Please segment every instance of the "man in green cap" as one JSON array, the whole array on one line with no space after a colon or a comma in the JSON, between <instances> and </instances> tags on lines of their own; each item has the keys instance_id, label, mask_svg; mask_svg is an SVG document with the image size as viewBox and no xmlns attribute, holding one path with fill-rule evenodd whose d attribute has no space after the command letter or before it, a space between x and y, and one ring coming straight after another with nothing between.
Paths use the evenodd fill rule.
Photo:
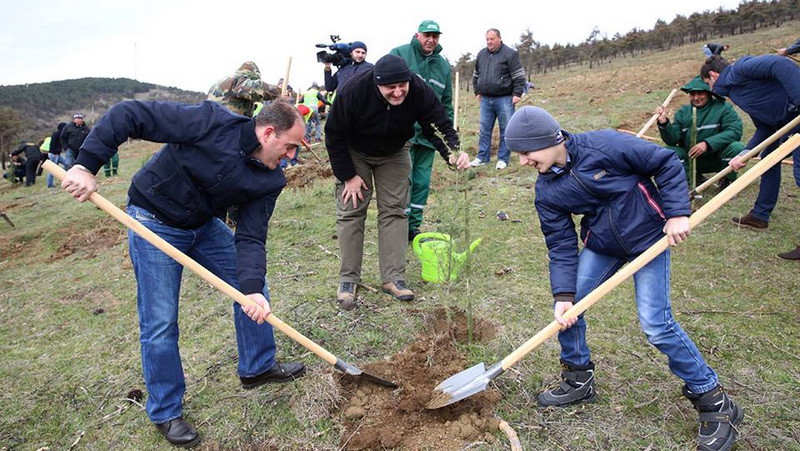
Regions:
<instances>
[{"instance_id":1,"label":"man in green cap","mask_svg":"<svg viewBox=\"0 0 800 451\"><path fill-rule=\"evenodd\" d=\"M392 49L390 53L403 58L412 72L418 76L430 87L444 106L448 117L452 121L454 116L453 101L453 90L450 65L441 54L442 46L438 44L441 33L439 24L432 20L423 20L409 43ZM410 202L407 209L408 217L408 238L411 242L420 231L423 215L430 189L431 174L436 148L424 137L420 124L416 123L414 137L405 145L409 149L412 165L410 176Z\"/></svg>"},{"instance_id":2,"label":"man in green cap","mask_svg":"<svg viewBox=\"0 0 800 451\"><path fill-rule=\"evenodd\" d=\"M711 88L698 75L680 89L689 94L690 103L679 108L675 114L672 123L667 117L667 109L659 105L654 112L659 114L657 121L661 138L669 148L676 152L683 164L688 181L691 180L690 159L696 159L696 174L717 172L728 166L729 161L743 150L744 145L741 141L743 127L741 119L730 104L720 97L712 94ZM722 188L736 179L736 172L731 172L726 178L720 181Z\"/></svg>"}]
</instances>

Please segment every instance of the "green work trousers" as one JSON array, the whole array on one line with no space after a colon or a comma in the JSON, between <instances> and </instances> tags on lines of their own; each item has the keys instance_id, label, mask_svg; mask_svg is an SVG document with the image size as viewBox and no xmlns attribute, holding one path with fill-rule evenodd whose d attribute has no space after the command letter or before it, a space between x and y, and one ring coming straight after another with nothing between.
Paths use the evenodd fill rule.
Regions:
<instances>
[{"instance_id":1,"label":"green work trousers","mask_svg":"<svg viewBox=\"0 0 800 451\"><path fill-rule=\"evenodd\" d=\"M744 148L743 142L733 142L721 151L706 152L695 161L697 174L714 173L718 172L728 166L731 159L739 154ZM687 180L691 183L688 151L680 147L672 146L666 148L674 150L683 164ZM726 177L731 181L735 180L737 176L736 172L732 172Z\"/></svg>"},{"instance_id":2,"label":"green work trousers","mask_svg":"<svg viewBox=\"0 0 800 451\"><path fill-rule=\"evenodd\" d=\"M104 166L104 172L106 176L116 175L118 174L119 158L118 152L115 152L111 158Z\"/></svg>"},{"instance_id":3,"label":"green work trousers","mask_svg":"<svg viewBox=\"0 0 800 451\"><path fill-rule=\"evenodd\" d=\"M409 176L411 165L408 152L402 150L393 155L383 156L372 156L350 149L350 153L357 175L361 177L369 188L364 193L364 200L358 202L357 208L353 208L352 200L345 204L342 200L344 181L337 181L335 190L336 204L336 221L337 233L340 249L340 282L359 283L361 279L365 225L369 205L374 193L376 197L377 207L379 268L382 283L394 282L404 279L407 245L408 220L405 211L409 198Z\"/></svg>"},{"instance_id":4,"label":"green work trousers","mask_svg":"<svg viewBox=\"0 0 800 451\"><path fill-rule=\"evenodd\" d=\"M409 231L419 229L422 223L424 210L430 190L430 185L432 169L436 151L427 147L418 145L411 145L409 151L411 162L410 185L410 202L408 206L408 227Z\"/></svg>"}]
</instances>

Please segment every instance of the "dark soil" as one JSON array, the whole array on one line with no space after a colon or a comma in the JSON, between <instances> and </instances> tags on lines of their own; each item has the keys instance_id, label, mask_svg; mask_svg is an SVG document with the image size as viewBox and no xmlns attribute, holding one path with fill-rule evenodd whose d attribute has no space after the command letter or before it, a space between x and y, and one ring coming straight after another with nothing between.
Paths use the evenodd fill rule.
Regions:
<instances>
[{"instance_id":1,"label":"dark soil","mask_svg":"<svg viewBox=\"0 0 800 451\"><path fill-rule=\"evenodd\" d=\"M318 179L326 179L333 176L333 173L330 164L327 159L317 160L314 156L307 153L307 158L300 164L285 170L285 174L287 181L287 187L295 188L308 186ZM326 153L324 149L316 149L315 152L322 157L319 152Z\"/></svg>"},{"instance_id":2,"label":"dark soil","mask_svg":"<svg viewBox=\"0 0 800 451\"><path fill-rule=\"evenodd\" d=\"M58 235L64 238L57 250L49 257L48 261L53 262L67 257L79 251L84 253L88 259L93 258L98 255L122 242L126 235L125 229L117 222L111 218L106 218L101 220L98 226L90 230L73 231L69 229L61 230Z\"/></svg>"},{"instance_id":3,"label":"dark soil","mask_svg":"<svg viewBox=\"0 0 800 451\"><path fill-rule=\"evenodd\" d=\"M467 316L464 311L440 308L428 315L425 335L420 335L417 341L387 360L366 366L364 371L397 383L401 388L391 390L368 382L340 376L338 380L344 400L340 410L346 430L342 438L341 447L348 450L379 449L401 449L410 450L433 449L445 451L463 449L466 445L477 442L493 443L497 439L492 433L498 429L499 420L494 417L495 406L500 398L499 392L492 388L440 409L430 410L424 408L432 398L434 387L444 380L468 367L464 353L456 348L456 344L467 342ZM473 328L473 340L478 341L490 340L496 333L494 325L475 318Z\"/></svg>"}]
</instances>

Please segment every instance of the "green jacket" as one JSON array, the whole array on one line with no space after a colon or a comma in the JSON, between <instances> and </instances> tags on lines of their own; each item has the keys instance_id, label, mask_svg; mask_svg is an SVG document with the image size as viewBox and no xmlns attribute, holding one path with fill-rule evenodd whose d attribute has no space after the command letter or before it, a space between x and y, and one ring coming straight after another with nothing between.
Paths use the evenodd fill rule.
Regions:
<instances>
[{"instance_id":1,"label":"green jacket","mask_svg":"<svg viewBox=\"0 0 800 451\"><path fill-rule=\"evenodd\" d=\"M720 152L730 144L741 140L743 128L741 119L730 104L723 99L712 93L709 102L697 110L697 138L695 144L705 141L710 147L710 152ZM664 124L658 124L660 135L662 139L667 145L680 147L688 151L691 147L692 123L692 104L687 104L678 109L672 122L668 121ZM708 85L697 76L681 88L684 92L705 91L711 93Z\"/></svg>"},{"instance_id":2,"label":"green jacket","mask_svg":"<svg viewBox=\"0 0 800 451\"><path fill-rule=\"evenodd\" d=\"M390 54L399 56L405 60L412 72L416 74L432 88L438 98L442 103L449 118L453 120L453 90L450 65L445 58L440 55L442 49L441 45L437 45L431 55L424 55L417 39L414 36L409 44L397 47L391 50ZM422 134L420 124L415 124L415 136L409 141L413 144L422 145L435 151L435 147Z\"/></svg>"}]
</instances>

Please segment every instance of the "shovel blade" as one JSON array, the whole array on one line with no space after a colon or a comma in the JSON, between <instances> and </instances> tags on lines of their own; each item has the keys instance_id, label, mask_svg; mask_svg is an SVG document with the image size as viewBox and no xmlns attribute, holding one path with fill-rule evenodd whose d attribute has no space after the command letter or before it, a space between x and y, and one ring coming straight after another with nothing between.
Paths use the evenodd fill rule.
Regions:
<instances>
[{"instance_id":1,"label":"shovel blade","mask_svg":"<svg viewBox=\"0 0 800 451\"><path fill-rule=\"evenodd\" d=\"M435 389L431 400L426 406L427 409L437 409L446 406L483 391L487 388L489 382L502 373L502 369L497 364L487 370L484 363L480 363L468 369L454 375L439 384Z\"/></svg>"},{"instance_id":2,"label":"shovel blade","mask_svg":"<svg viewBox=\"0 0 800 451\"><path fill-rule=\"evenodd\" d=\"M347 363L342 360L337 358L336 364L333 366L346 375L354 377L359 379L363 379L379 385L394 389L398 388L399 385L371 374L367 373L352 365Z\"/></svg>"}]
</instances>

